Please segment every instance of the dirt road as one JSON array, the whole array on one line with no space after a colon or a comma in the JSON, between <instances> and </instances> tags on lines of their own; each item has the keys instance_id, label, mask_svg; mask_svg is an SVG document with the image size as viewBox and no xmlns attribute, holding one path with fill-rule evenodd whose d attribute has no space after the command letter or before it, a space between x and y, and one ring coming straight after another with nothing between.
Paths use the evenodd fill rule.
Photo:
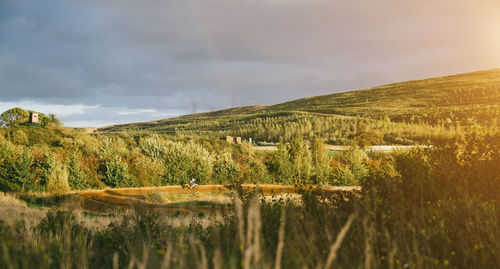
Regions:
<instances>
[{"instance_id":1,"label":"dirt road","mask_svg":"<svg viewBox=\"0 0 500 269\"><path fill-rule=\"evenodd\" d=\"M184 188L180 186L147 187L135 188L128 188L96 190L77 191L62 195L56 196L45 196L35 197L39 203L50 205L50 207L97 213L107 213L117 211L145 207L174 213L183 212L188 212L205 213L228 209L232 206L226 203L224 204L214 202L210 200L206 202L198 200L177 201L170 203L152 202L146 197L153 194L179 194L202 193L212 193L216 196L236 192L236 190L230 186L216 185L201 185L194 188ZM317 186L309 186L298 188L294 186L286 185L266 185L244 184L241 186L245 190L254 190L258 188L263 195L268 195L293 194L302 189L316 188L326 192L348 192L359 191L360 187L355 186L349 187L325 186L321 187Z\"/></svg>"},{"instance_id":2,"label":"dirt road","mask_svg":"<svg viewBox=\"0 0 500 269\"><path fill-rule=\"evenodd\" d=\"M373 146L366 147L366 151L383 152L389 153L398 150L403 150L410 149L416 147L416 146L391 145L390 145L377 145ZM327 145L327 149L330 151L345 151L349 149L350 148L349 146L333 145ZM253 146L253 149L258 150L268 150L272 151L277 150L277 146Z\"/></svg>"}]
</instances>

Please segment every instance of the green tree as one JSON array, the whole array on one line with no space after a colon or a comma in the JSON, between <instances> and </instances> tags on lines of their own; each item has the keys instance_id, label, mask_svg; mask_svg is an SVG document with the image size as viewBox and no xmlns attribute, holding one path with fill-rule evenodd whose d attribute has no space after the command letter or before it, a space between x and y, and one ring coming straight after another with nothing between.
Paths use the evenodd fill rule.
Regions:
<instances>
[{"instance_id":1,"label":"green tree","mask_svg":"<svg viewBox=\"0 0 500 269\"><path fill-rule=\"evenodd\" d=\"M129 187L133 185L132 179L128 171L128 167L126 163L124 163L118 159L114 160L106 163L106 171L102 179L105 184L112 187Z\"/></svg>"},{"instance_id":2,"label":"green tree","mask_svg":"<svg viewBox=\"0 0 500 269\"><path fill-rule=\"evenodd\" d=\"M312 178L314 184L327 183L330 170L328 152L324 143L319 139L315 138L312 143L311 147L312 169Z\"/></svg>"},{"instance_id":3,"label":"green tree","mask_svg":"<svg viewBox=\"0 0 500 269\"><path fill-rule=\"evenodd\" d=\"M217 184L234 183L237 174L238 168L237 164L234 162L230 153L226 152L218 156L215 161L213 171L214 169L214 179Z\"/></svg>"},{"instance_id":4,"label":"green tree","mask_svg":"<svg viewBox=\"0 0 500 269\"><path fill-rule=\"evenodd\" d=\"M348 167L354 175L356 180L356 184L363 184L365 180L369 173L369 171L366 165L366 160L368 157L364 151L357 147L352 147L347 151L345 152L344 156L345 160L348 165Z\"/></svg>"},{"instance_id":5,"label":"green tree","mask_svg":"<svg viewBox=\"0 0 500 269\"><path fill-rule=\"evenodd\" d=\"M46 127L50 125L60 126L62 125L61 121L57 118L55 114L50 114L47 116L41 113L39 113L39 115L40 123L42 127Z\"/></svg>"},{"instance_id":6,"label":"green tree","mask_svg":"<svg viewBox=\"0 0 500 269\"><path fill-rule=\"evenodd\" d=\"M35 186L32 181L34 176L33 169L34 162L33 157L25 149L21 156L16 156L13 154L8 154L0 165L0 187L2 191L15 191L34 190Z\"/></svg>"},{"instance_id":7,"label":"green tree","mask_svg":"<svg viewBox=\"0 0 500 269\"><path fill-rule=\"evenodd\" d=\"M280 141L277 147L277 151L274 152L270 161L269 166L270 173L275 177L278 182L286 184L290 184L292 179L292 164L290 160L288 149L282 138Z\"/></svg>"},{"instance_id":8,"label":"green tree","mask_svg":"<svg viewBox=\"0 0 500 269\"><path fill-rule=\"evenodd\" d=\"M5 126L12 126L16 124L19 120L24 119L29 117L29 112L21 108L17 107L10 109L0 114L0 125Z\"/></svg>"},{"instance_id":9,"label":"green tree","mask_svg":"<svg viewBox=\"0 0 500 269\"><path fill-rule=\"evenodd\" d=\"M357 181L355 176L350 169L346 166L340 166L334 169L332 179L334 180L331 182L333 185L344 186L349 186L356 185Z\"/></svg>"},{"instance_id":10,"label":"green tree","mask_svg":"<svg viewBox=\"0 0 500 269\"><path fill-rule=\"evenodd\" d=\"M213 162L213 158L205 148L192 142L185 143L167 141L165 144L163 158L165 165L165 175L163 179L163 184L180 184L187 183L191 178L195 178L200 183L206 183L211 176Z\"/></svg>"},{"instance_id":11,"label":"green tree","mask_svg":"<svg viewBox=\"0 0 500 269\"><path fill-rule=\"evenodd\" d=\"M292 167L292 174L294 183L302 184L311 183L309 182L311 171L311 154L307 143L303 140L301 136L295 135L290 142L289 152L290 160Z\"/></svg>"},{"instance_id":12,"label":"green tree","mask_svg":"<svg viewBox=\"0 0 500 269\"><path fill-rule=\"evenodd\" d=\"M84 189L89 187L86 181L85 173L80 169L81 163L77 155L73 154L70 159L68 165L68 182L69 186L73 189Z\"/></svg>"}]
</instances>

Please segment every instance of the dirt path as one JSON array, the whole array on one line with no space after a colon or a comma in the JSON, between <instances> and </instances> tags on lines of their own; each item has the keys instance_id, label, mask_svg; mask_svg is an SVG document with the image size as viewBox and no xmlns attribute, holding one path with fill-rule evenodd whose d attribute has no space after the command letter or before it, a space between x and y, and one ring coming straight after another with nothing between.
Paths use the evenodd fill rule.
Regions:
<instances>
[{"instance_id":1,"label":"dirt path","mask_svg":"<svg viewBox=\"0 0 500 269\"><path fill-rule=\"evenodd\" d=\"M398 150L403 150L410 149L416 147L416 146L391 145L376 145L374 146L370 146L366 148L366 151L370 151L379 152L389 153ZM335 145L327 145L326 148L330 151L345 151L349 149L350 148L349 146ZM258 150L264 150L273 151L277 150L277 146L253 146L253 149Z\"/></svg>"},{"instance_id":2,"label":"dirt path","mask_svg":"<svg viewBox=\"0 0 500 269\"><path fill-rule=\"evenodd\" d=\"M158 194L182 194L213 193L215 196L226 195L237 192L231 186L215 185L201 185L194 188L184 188L180 186L147 187L135 188L128 188L97 190L76 191L60 196L45 196L37 197L37 199L45 199L47 204L51 207L97 213L106 213L137 208L142 208L157 209L164 212L177 213L187 212L194 213L207 213L224 210L230 210L232 204L224 203L218 203L211 199L206 202L197 200L192 200L178 201L169 203L153 202L147 199L147 195ZM301 189L319 188L323 191L330 192L349 192L361 190L358 186L348 187L324 186L323 187L313 186L309 186L298 188L294 186L284 185L267 185L243 184L242 189L250 191L258 188L265 195L271 195L292 194L296 193Z\"/></svg>"}]
</instances>

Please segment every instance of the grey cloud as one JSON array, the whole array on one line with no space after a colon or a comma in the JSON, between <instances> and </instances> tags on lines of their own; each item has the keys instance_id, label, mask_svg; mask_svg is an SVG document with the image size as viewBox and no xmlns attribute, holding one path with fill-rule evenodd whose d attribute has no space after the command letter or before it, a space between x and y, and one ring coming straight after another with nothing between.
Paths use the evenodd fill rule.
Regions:
<instances>
[{"instance_id":1,"label":"grey cloud","mask_svg":"<svg viewBox=\"0 0 500 269\"><path fill-rule=\"evenodd\" d=\"M100 106L62 119L69 122L119 122L151 120L160 115L184 114L241 105L270 104L302 97L373 86L385 83L498 67L500 56L497 52L500 42L499 1L485 0L479 4L467 0L419 1L376 0L345 1L323 0L227 0L139 1L128 0L92 1L68 0L1 0L0 5L0 101L18 102L32 100L46 104L83 104ZM117 113L128 109L145 113Z\"/></svg>"}]
</instances>

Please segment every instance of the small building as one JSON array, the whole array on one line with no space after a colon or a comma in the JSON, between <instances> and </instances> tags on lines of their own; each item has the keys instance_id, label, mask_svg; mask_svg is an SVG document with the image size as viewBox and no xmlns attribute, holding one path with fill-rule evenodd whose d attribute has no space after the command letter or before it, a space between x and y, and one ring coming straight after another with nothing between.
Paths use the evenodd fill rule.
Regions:
<instances>
[{"instance_id":1,"label":"small building","mask_svg":"<svg viewBox=\"0 0 500 269\"><path fill-rule=\"evenodd\" d=\"M36 112L30 112L29 121L29 123L39 123L39 114Z\"/></svg>"},{"instance_id":2,"label":"small building","mask_svg":"<svg viewBox=\"0 0 500 269\"><path fill-rule=\"evenodd\" d=\"M242 139L243 138L239 137L226 136L225 138L226 142L233 144L242 144Z\"/></svg>"}]
</instances>

